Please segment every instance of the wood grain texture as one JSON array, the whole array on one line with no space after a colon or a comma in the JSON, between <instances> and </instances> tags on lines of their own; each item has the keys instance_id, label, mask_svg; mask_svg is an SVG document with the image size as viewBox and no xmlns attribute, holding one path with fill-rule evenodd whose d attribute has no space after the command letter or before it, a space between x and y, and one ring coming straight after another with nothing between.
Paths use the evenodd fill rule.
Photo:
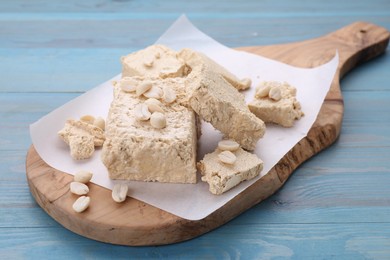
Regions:
<instances>
[{"instance_id":1,"label":"wood grain texture","mask_svg":"<svg viewBox=\"0 0 390 260\"><path fill-rule=\"evenodd\" d=\"M92 202L91 207L83 214L72 213L71 206L75 198L69 191L68 186L72 178L68 175L52 169L43 162L32 147L29 151L26 164L27 176L31 191L40 206L45 209L47 213L67 228L79 234L104 242L127 245L145 245L168 244L189 239L209 231L225 223L271 195L281 187L296 168L303 162L333 143L340 134L343 114L343 99L340 91L339 80L348 71L358 64L373 58L384 52L387 46L389 38L389 32L385 29L372 24L358 22L323 37L298 43L272 46L241 48L243 50L259 54L297 66L306 67L313 67L324 63L330 59L337 48L340 55L340 66L317 119L307 137L301 140L294 148L290 150L268 174L214 213L200 221L189 221L170 214L134 199L128 199L124 205L116 205L109 199L104 199L110 197L109 191L96 185L90 184L91 198L96 198L97 203Z\"/></svg>"},{"instance_id":2,"label":"wood grain texture","mask_svg":"<svg viewBox=\"0 0 390 260\"><path fill-rule=\"evenodd\" d=\"M102 243L90 243L87 239L82 240L76 235L70 232L62 232L62 237L57 236L61 228L46 229L48 228L21 229L13 230L7 227L0 235L0 240L12 241L6 247L9 258L16 259L37 258L45 255L49 252L56 252L57 259L87 258L86 255L94 259L110 259L114 258L127 259L234 259L303 259L311 258L320 259L328 259L332 257L338 259L386 259L389 254L389 248L390 224L364 224L335 224L331 226L324 224L295 224L291 225L287 224L270 225L266 224L251 229L239 225L219 228L219 232L212 232L205 236L198 238L198 247L194 247L189 243L182 243L160 247L134 247L114 246ZM21 240L25 243L17 243Z\"/></svg>"},{"instance_id":3,"label":"wood grain texture","mask_svg":"<svg viewBox=\"0 0 390 260\"><path fill-rule=\"evenodd\" d=\"M274 18L276 13L282 13L286 12L291 16L310 16L312 10L318 10L315 15L325 15L330 13L335 16L340 13L345 14L345 7L349 7L351 13L356 13L365 11L373 16L383 13L388 10L387 7L390 7L390 3L385 0L374 0L370 2L363 1L355 4L357 8L351 8L349 1L341 2L334 0L318 2L295 2L291 3L287 0L282 0L275 3L271 1L266 1L259 5L257 1L249 0L244 3L239 1L233 1L228 5L222 5L219 1L199 0L195 2L191 1L187 1L185 5L179 5L178 2L172 1L162 4L157 0L151 0L146 2L140 1L111 1L107 0L95 1L85 1L81 4L76 0L67 1L55 0L52 1L36 0L33 5L29 0L16 0L3 3L0 13L42 13L42 9L47 13L69 13L73 14L84 13L127 13L131 11L138 13L137 19L148 19L154 15L161 16L166 16L167 14L184 12L189 13L196 13L200 16L207 18L215 14L222 16L225 12L235 16L242 16L246 17L252 14L267 13ZM164 8L164 12L158 12L162 7ZM154 14L147 17L146 13Z\"/></svg>"},{"instance_id":4,"label":"wood grain texture","mask_svg":"<svg viewBox=\"0 0 390 260\"><path fill-rule=\"evenodd\" d=\"M264 224L258 227L242 227L242 225L230 225L229 228L223 227L217 232L213 232L197 239L196 243L187 242L161 247L135 247L114 246L102 243L90 243L87 239L81 240L65 229L55 228L48 230L44 228L22 229L13 230L6 227L0 235L0 244L9 241L10 246L3 250L4 254L14 259L37 258L33 256L43 256L50 252L57 252L62 254L52 259L69 259L80 258L103 259L126 259L130 258L139 259L206 259L210 258L217 259L270 259L274 258L287 259L305 259L309 258L322 259L334 258L339 259L386 259L389 253L387 249L390 245L389 241L390 229L390 224L372 224L366 225L359 223L353 225L349 224L337 224L330 227L325 224L290 225L286 224L272 225ZM84 252L83 256L78 252ZM261 234L261 238L257 237Z\"/></svg>"},{"instance_id":5,"label":"wood grain texture","mask_svg":"<svg viewBox=\"0 0 390 260\"><path fill-rule=\"evenodd\" d=\"M260 1L256 0L236 1L202 0L196 1L139 1L93 0L45 1L14 0L0 2L0 170L0 259L68 259L72 258L87 259L291 259L390 259L389 215L390 157L390 79L388 75L390 57L388 53L359 66L344 76L341 82L345 108L341 135L334 144L298 167L287 183L271 197L249 209L221 227L190 241L163 246L130 247L101 243L78 235L62 227L40 208L30 194L25 173L25 155L30 143L28 125L74 97L117 74L120 70L117 56L145 47L152 42L182 13L186 13L196 26L225 45L232 47L288 43L317 37L359 20L368 21L390 29L390 2L386 0L309 1L301 0ZM84 35L78 31L89 29ZM111 28L119 24L121 28Z\"/></svg>"}]
</instances>

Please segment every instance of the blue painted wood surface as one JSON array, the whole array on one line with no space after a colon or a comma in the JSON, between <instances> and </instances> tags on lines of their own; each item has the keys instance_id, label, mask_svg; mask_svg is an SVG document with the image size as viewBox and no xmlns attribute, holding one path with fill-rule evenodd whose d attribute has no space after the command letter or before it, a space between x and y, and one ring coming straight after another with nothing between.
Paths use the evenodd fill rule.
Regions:
<instances>
[{"instance_id":1,"label":"blue painted wood surface","mask_svg":"<svg viewBox=\"0 0 390 260\"><path fill-rule=\"evenodd\" d=\"M204 0L192 1L43 1L0 1L0 241L0 259L63 259L153 258L186 259L190 258L231 259L390 259L390 56L386 54L350 72L341 83L346 106L341 135L335 144L299 167L283 188L271 197L220 228L190 241L172 245L156 247L128 247L105 244L79 236L63 228L53 220L38 206L30 195L25 176L25 155L31 143L28 131L28 125L60 105L120 72L119 56L152 44L164 30L182 13L186 13L197 27L229 47L284 43L318 37L355 21L362 20L378 24L390 30L390 1L333 1L208 1Z\"/></svg>"}]
</instances>

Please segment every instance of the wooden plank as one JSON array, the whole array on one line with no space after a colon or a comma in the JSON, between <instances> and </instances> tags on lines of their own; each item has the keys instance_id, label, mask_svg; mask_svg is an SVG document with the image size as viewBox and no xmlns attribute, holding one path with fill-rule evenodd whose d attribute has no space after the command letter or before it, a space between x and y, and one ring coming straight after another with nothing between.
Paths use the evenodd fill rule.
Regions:
<instances>
[{"instance_id":1,"label":"wooden plank","mask_svg":"<svg viewBox=\"0 0 390 260\"><path fill-rule=\"evenodd\" d=\"M296 66L317 66L329 60L334 54L334 49L338 49L340 56L340 63L334 80L315 123L307 136L303 139L281 159L277 165L266 175L226 204L206 218L198 221L185 220L134 199L128 198L121 207L114 205L109 197L109 191L93 184L89 184L91 197L97 199L100 203L94 203L84 214L77 214L72 211L70 206L74 200L74 195L70 194L68 186L72 179L69 175L65 174L50 167L40 159L33 147L29 150L26 161L27 177L31 192L42 208L55 219L67 228L83 236L110 243L128 245L151 245L172 243L189 239L222 225L245 210L263 200L278 190L298 165L334 142L340 132L341 122L343 111L343 104L338 79L360 62L368 60L383 52L387 46L390 34L386 29L370 24L359 22L346 27L324 37L300 43L261 47L246 47L246 51L265 55ZM312 53L316 58L311 57L307 53Z\"/></svg>"},{"instance_id":2,"label":"wooden plank","mask_svg":"<svg viewBox=\"0 0 390 260\"><path fill-rule=\"evenodd\" d=\"M390 184L390 144L386 147L343 147L336 143L335 145L322 152L320 156L316 156L299 167L294 174L294 176L282 189L269 199L256 206L245 215L241 222L249 224L276 223L324 223L331 219L333 223L338 223L387 222L390 214L390 195L387 188ZM25 150L18 151L7 151L5 156L0 159L0 173L0 195L3 199L0 203L0 227L34 227L53 226L53 221L48 221L48 216L41 211L30 195L25 178L24 162Z\"/></svg>"},{"instance_id":3,"label":"wooden plank","mask_svg":"<svg viewBox=\"0 0 390 260\"><path fill-rule=\"evenodd\" d=\"M390 223L368 224L364 223L348 224L319 224L291 225L279 223L281 224L265 224L260 226L242 225L223 227L213 232L194 240L164 247L132 247L116 246L85 239L62 228L20 228L14 229L4 228L0 234L0 242L3 246L0 250L0 257L14 259L34 258L41 256L47 256L48 252L55 252L55 257L68 259L89 258L94 259L137 258L202 259L269 259L273 258L304 259L386 259L390 254Z\"/></svg>"},{"instance_id":4,"label":"wooden plank","mask_svg":"<svg viewBox=\"0 0 390 260\"><path fill-rule=\"evenodd\" d=\"M350 146L342 145L338 140L334 145L325 150L318 156L314 157L303 164L295 176L306 176L311 177L324 174L330 177L334 174L338 175L341 174L346 177L357 176L361 174L366 175L373 171L385 173L389 170L390 161L386 159L390 157L390 143L386 143L383 147L377 146Z\"/></svg>"},{"instance_id":5,"label":"wooden plank","mask_svg":"<svg viewBox=\"0 0 390 260\"><path fill-rule=\"evenodd\" d=\"M122 55L136 50L129 47L125 49L67 49L61 48L39 49L0 49L0 70L4 73L0 80L0 92L84 92L108 80L121 72L121 65L119 59Z\"/></svg>"},{"instance_id":6,"label":"wooden plank","mask_svg":"<svg viewBox=\"0 0 390 260\"><path fill-rule=\"evenodd\" d=\"M373 172L376 181L387 175L388 163L388 125L381 119L385 119L383 114L346 114L356 108L363 109L367 100L374 99L377 90L389 90L388 77L389 58L388 54L353 71L345 77L342 83L345 98L351 98L354 105L346 104L343 131L338 143L307 162L294 173L294 177L274 196L222 227L197 239L171 246L157 247L130 248L99 243L73 234L57 224L40 209L9 204L0 211L0 233L9 235L0 239L0 259L29 258L43 258L49 255L55 256L89 258L127 258L131 256L142 258L197 258L260 258L265 259L275 257L286 258L286 251L295 253L289 258L298 259L346 259L389 259L389 221L385 218L382 224L359 223L334 227L333 220L342 223L358 220L378 221L386 211L386 207L376 207L341 206L336 213L337 201L318 207L295 210L288 202L295 202L296 193L290 193L289 187L319 175L328 180L341 173L345 178L336 180L356 183L356 199L358 195L358 176ZM94 23L94 17L87 14L95 12L97 16L102 15L102 20L119 19L125 16L132 16L130 23L147 24L142 21L160 13L166 14L153 22L163 30L149 39L154 39L183 11L188 13L197 26L229 46L262 45L293 41L320 35L342 26L341 19L347 23L360 19L377 23L389 29L388 22L389 1L270 1L232 1L216 8L216 3L204 0L193 2L167 1L163 4L155 1L76 1L43 1L14 0L0 2L0 20L6 21L0 28L1 32L16 20L24 20L18 13L25 13L32 20L46 20L47 26L57 14L59 19L70 20L85 16L88 23ZM60 87L53 87L56 78L51 73L73 68L82 69L94 51L100 52L100 48L90 49L95 45L84 43L85 49L77 49L72 41L58 41L58 46L53 44L48 48L40 49L34 41L20 43L15 40L6 40L7 48L0 49L0 66L3 73L0 79L0 98L4 92L38 91L81 92L95 85L93 76L98 84L107 77L97 78L92 70L87 72L87 84L83 84L72 77L63 77L72 85L68 89L65 81ZM22 160L18 159L25 155L25 149L30 143L27 130L29 111L23 117L24 99L28 94L12 101L20 103L20 108L13 106L11 116L3 112L6 106L0 107L0 131L7 121L6 135L16 147L0 147L1 154L4 160L0 162L0 185L3 177L11 181L21 180ZM111 61L110 51L116 52L115 41L125 49L130 47L118 36L103 47L108 55L96 60L99 74L115 75L104 70L103 58L108 60L108 70L117 65ZM310 227L317 227L318 223L310 224L313 219L324 223L323 229L333 231L333 236L310 232ZM52 66L47 57L63 51L64 62L57 67ZM143 31L131 31L137 48L145 47ZM362 193L359 200L373 200L377 190L372 183L372 190ZM25 130L14 135L10 126L14 116L19 116L17 128ZM288 221L291 214L296 222L291 229L280 228L282 221ZM373 110L387 112L388 104L383 107L371 102ZM357 234L350 240L338 239L340 233ZM35 75L43 82L31 84L26 77ZM54 99L53 106L42 107L40 116L57 106ZM224 28L223 24L208 29L215 21L223 18L226 23ZM355 90L364 90L359 100L363 103L355 102ZM378 128L365 124L365 120L383 124ZM0 195L8 201L13 197L13 192ZM313 194L316 199L322 195L320 186ZM274 222L274 227L265 225L262 221ZM237 22L241 24L232 29L226 28ZM43 100L25 98L37 104ZM6 156L11 152L20 153L14 157ZM13 50L14 60L6 54ZM17 68L22 68L23 76L16 72ZM386 65L377 65L382 58ZM40 59L44 65L39 72ZM61 99L60 94L49 97ZM386 178L381 185L390 184ZM100 38L96 37L101 45L105 44ZM80 56L81 62L71 56ZM282 243L273 242L279 237ZM2 35L2 40L7 39L8 35ZM23 196L22 205L28 196ZM32 27L36 31L45 29ZM75 61L68 64L66 59ZM23 66L26 61L30 68ZM299 181L293 182L298 175ZM89 53L83 56L83 50ZM247 16L252 19L243 20ZM50 73L44 74L45 69Z\"/></svg>"},{"instance_id":7,"label":"wooden plank","mask_svg":"<svg viewBox=\"0 0 390 260\"><path fill-rule=\"evenodd\" d=\"M137 50L130 48L112 48L104 49L100 48L84 49L51 48L47 49L0 49L0 71L2 71L4 76L0 78L0 92L84 92L120 73L121 69L119 57L125 54ZM352 91L370 91L371 95L373 90L390 90L390 85L385 83L388 77L387 71L390 66L390 56L384 55L363 65L350 73L341 81L341 85L343 92Z\"/></svg>"},{"instance_id":8,"label":"wooden plank","mask_svg":"<svg viewBox=\"0 0 390 260\"><path fill-rule=\"evenodd\" d=\"M389 171L368 171L357 174L353 172L339 173L329 170L320 176L317 174L313 177L309 175L303 177L297 174L282 189L269 199L264 201L243 215L241 219L228 225L240 225L244 222L248 225L276 224L281 223L290 224L313 223L387 223L390 212L390 199L387 189L390 182L390 177L384 177L389 175ZM25 181L2 181L0 196L4 198L0 205L0 213L2 217L0 227L51 227L56 226L53 219L46 214L42 214L42 210L36 204L31 197ZM9 192L14 196L6 196Z\"/></svg>"},{"instance_id":9,"label":"wooden plank","mask_svg":"<svg viewBox=\"0 0 390 260\"><path fill-rule=\"evenodd\" d=\"M263 1L260 6L257 0L248 0L244 2L238 1L233 1L223 5L217 2L214 3L206 0L190 1L167 1L163 6L159 0L151 0L146 2L130 1L112 1L114 2L102 1L98 2L91 0L80 2L76 0L66 1L55 0L55 1L36 0L33 4L27 0L15 0L1 3L0 12L8 13L17 12L19 13L32 12L40 13L45 12L67 12L71 13L86 12L113 12L118 13L133 12L140 13L141 18L149 18L144 13L151 12L157 12L157 15L174 12L179 13L189 13L194 12L204 16L212 17L216 14L229 14L234 15L238 13L245 15L249 15L255 13L263 13L271 16L275 16L279 13L285 13L291 15L300 15L305 14L320 15L326 13L330 13L333 15L357 12L369 13L373 15L377 12L388 10L390 6L388 1L384 0L360 1L339 1L333 0L317 2L312 1L308 2L297 1L291 2L287 0L282 0L277 2L267 1Z\"/></svg>"},{"instance_id":10,"label":"wooden plank","mask_svg":"<svg viewBox=\"0 0 390 260\"><path fill-rule=\"evenodd\" d=\"M2 93L0 96L0 117L3 120L0 124L0 150L10 150L27 149L31 142L28 126L46 114L80 94L69 94L53 95L42 93L24 93L20 94L10 93Z\"/></svg>"},{"instance_id":11,"label":"wooden plank","mask_svg":"<svg viewBox=\"0 0 390 260\"><path fill-rule=\"evenodd\" d=\"M341 86L343 93L351 91L355 92L358 91L367 91L371 92L375 91L390 90L390 87L388 83L386 83L388 79L387 76L387 72L386 68L390 68L390 62L389 49L387 49L387 53L381 56L374 60L368 62L358 67L352 71L345 75L341 82ZM345 101L348 102L348 100Z\"/></svg>"},{"instance_id":12,"label":"wooden plank","mask_svg":"<svg viewBox=\"0 0 390 260\"><path fill-rule=\"evenodd\" d=\"M388 134L388 130L390 126L390 106L387 105L390 98L390 86L386 83L384 91L360 91L362 92L348 91L344 92L346 110L343 123L342 134L338 141L338 145L343 146L358 147L371 146L381 147L390 145L390 138ZM31 142L29 134L28 125L34 122L51 111L82 93L4 93L0 95L0 118L8 119L0 123L0 150L26 150Z\"/></svg>"},{"instance_id":13,"label":"wooden plank","mask_svg":"<svg viewBox=\"0 0 390 260\"><path fill-rule=\"evenodd\" d=\"M44 21L40 19L30 21L29 19L14 21L0 18L0 37L4 40L0 41L0 48L103 48L131 48L140 49L155 42L157 39L181 13L177 13L166 19L147 19L134 21L130 19L116 20L108 20L100 19L99 14L89 22L81 23L83 17L79 20L75 19L61 20L55 19ZM390 29L388 13L374 17L361 15L351 16L341 16L333 20L320 19L316 16L300 17L272 17L240 18L234 19L228 16L222 19L204 18L200 20L193 19L193 23L218 41L226 43L230 47L274 44L291 42L318 37L326 32L332 31L358 20L367 20ZM307 30L306 24L319 29ZM226 24L231 24L227 28Z\"/></svg>"}]
</instances>

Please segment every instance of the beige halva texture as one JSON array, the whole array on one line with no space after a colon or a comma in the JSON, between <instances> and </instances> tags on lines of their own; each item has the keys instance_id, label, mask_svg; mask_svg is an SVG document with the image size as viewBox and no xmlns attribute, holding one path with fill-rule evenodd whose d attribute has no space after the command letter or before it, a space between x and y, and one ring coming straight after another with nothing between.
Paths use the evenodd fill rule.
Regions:
<instances>
[{"instance_id":1,"label":"beige halva texture","mask_svg":"<svg viewBox=\"0 0 390 260\"><path fill-rule=\"evenodd\" d=\"M174 51L162 45L153 45L144 49L130 54L121 58L122 68L122 77L141 76L146 77L169 78L181 77L185 76L188 72L184 61L177 58L177 53Z\"/></svg>"},{"instance_id":2,"label":"beige halva texture","mask_svg":"<svg viewBox=\"0 0 390 260\"><path fill-rule=\"evenodd\" d=\"M95 146L97 147L102 146L105 140L104 131L100 128L92 124L78 120L68 119L65 124L64 128L58 132L59 137L67 144L69 145L71 157L76 160L81 160L89 158L92 156L95 150Z\"/></svg>"},{"instance_id":3,"label":"beige halva texture","mask_svg":"<svg viewBox=\"0 0 390 260\"><path fill-rule=\"evenodd\" d=\"M254 149L258 139L264 135L265 127L264 123L250 112L245 103L244 96L236 89L245 89L250 85L250 81L246 80L241 81L225 69L202 54L186 49L176 52L160 45L154 45L135 53L130 54L122 58L122 82L114 86L114 97L106 123L106 139L102 151L102 161L106 166L112 179L123 179L149 181L188 183L196 183L196 154L197 134L200 125L196 115L209 122L227 137L235 140L244 148L250 150ZM135 112L140 103L153 103L150 98L158 99L162 104L163 113L166 118L166 126L161 129L153 128L148 120L137 120ZM146 81L153 86L144 93L137 93L137 87L127 86L123 81L129 82L133 85L139 85ZM175 92L176 99L173 103L164 102L164 93L166 88ZM246 169L242 169L247 173L243 173L241 180L249 178L254 174ZM146 94L151 91L155 93L162 93L151 97ZM232 188L232 180L227 186ZM259 170L259 166L251 171Z\"/></svg>"},{"instance_id":4,"label":"beige halva texture","mask_svg":"<svg viewBox=\"0 0 390 260\"><path fill-rule=\"evenodd\" d=\"M261 83L257 88L254 100L248 105L251 112L266 123L274 123L286 127L292 127L295 121L301 118L304 114L301 110L301 106L296 97L296 88L285 83L271 81Z\"/></svg>"},{"instance_id":5,"label":"beige halva texture","mask_svg":"<svg viewBox=\"0 0 390 260\"><path fill-rule=\"evenodd\" d=\"M243 181L251 179L259 175L263 167L263 162L254 154L248 152L239 147L237 150L232 152L236 157L235 163L229 164L222 162L219 156L223 151L217 148L214 152L205 155L205 157L198 163L198 167L202 175L202 181L207 182L209 185L210 192L217 195L221 194L236 186Z\"/></svg>"},{"instance_id":6,"label":"beige halva texture","mask_svg":"<svg viewBox=\"0 0 390 260\"><path fill-rule=\"evenodd\" d=\"M223 133L227 138L235 140L244 148L248 150L253 150L257 142L265 133L265 126L264 122L251 113L247 106L243 95L219 73L214 73L225 69L221 68L215 69L218 65L202 54L193 51L189 49L184 49L179 52L178 56L183 59L192 71L186 77L187 88L190 96L189 103L192 109L204 120L211 123L214 127Z\"/></svg>"},{"instance_id":7,"label":"beige halva texture","mask_svg":"<svg viewBox=\"0 0 390 260\"><path fill-rule=\"evenodd\" d=\"M122 81L131 81L130 85L134 85L133 90L129 87L121 88L121 82L114 86L114 98L110 108L106 124L106 141L102 150L102 160L108 170L111 179L121 179L181 183L196 183L196 158L197 136L200 132L200 124L194 111L186 106L188 99L185 95L183 77L186 72L186 66L184 62L176 57L176 52L160 45L154 45L142 50L128 55L122 58ZM137 120L136 107L142 103L156 103L162 109L166 119L166 126L160 129L153 127L149 121ZM135 89L146 81L152 85L151 89L138 97ZM164 102L165 92L167 88L175 94L176 99L172 102ZM150 102L152 98L159 101Z\"/></svg>"},{"instance_id":8,"label":"beige halva texture","mask_svg":"<svg viewBox=\"0 0 390 260\"><path fill-rule=\"evenodd\" d=\"M137 96L135 92L124 92L117 83L114 87L114 98L109 111L109 115L106 122L106 139L102 151L102 160L108 170L111 179L123 179L145 181L172 182L177 183L196 183L196 151L197 135L195 115L193 111L175 102L168 104L162 101L160 105L166 118L166 125L163 129L154 128L148 120L137 120L135 113L135 109L137 105L144 103L149 99L144 96ZM176 88L177 81L169 79L161 79L158 84ZM139 78L139 84L142 84L142 78Z\"/></svg>"}]
</instances>

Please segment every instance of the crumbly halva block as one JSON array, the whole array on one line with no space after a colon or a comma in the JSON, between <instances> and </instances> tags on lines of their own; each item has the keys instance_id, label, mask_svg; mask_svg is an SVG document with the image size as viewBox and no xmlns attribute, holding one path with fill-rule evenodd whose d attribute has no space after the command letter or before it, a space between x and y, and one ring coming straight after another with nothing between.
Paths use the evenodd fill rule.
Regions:
<instances>
[{"instance_id":1,"label":"crumbly halva block","mask_svg":"<svg viewBox=\"0 0 390 260\"><path fill-rule=\"evenodd\" d=\"M244 97L235 88L245 88L250 85L250 81L244 80L240 81L222 67L205 56L189 50L184 50L178 53L160 45L155 45L122 58L123 67L121 84L115 86L114 97L106 124L106 140L102 153L102 159L107 168L112 179L124 179L148 181L196 183L196 171L195 167L196 153L196 132L199 128L199 116L211 123L228 137L237 140L245 149L254 149L257 141L264 133L265 128L263 122L251 114L245 103ZM147 98L154 98L162 101L162 107L166 120L160 129L153 128L154 119L141 103L146 103ZM171 103L165 95L167 86L175 92L175 101ZM159 102L154 102L148 108L158 111Z\"/></svg>"},{"instance_id":2,"label":"crumbly halva block","mask_svg":"<svg viewBox=\"0 0 390 260\"><path fill-rule=\"evenodd\" d=\"M264 82L258 86L254 99L248 106L251 112L266 123L274 123L286 127L293 127L295 120L299 120L304 114L301 110L301 106L296 97L296 88L287 83L283 83L271 81L272 82Z\"/></svg>"},{"instance_id":3,"label":"crumbly halva block","mask_svg":"<svg viewBox=\"0 0 390 260\"><path fill-rule=\"evenodd\" d=\"M68 119L65 124L64 128L58 132L59 137L70 147L70 153L73 159L77 160L81 160L90 158L95 150L95 146L102 146L105 140L104 131L100 128L91 124L78 120Z\"/></svg>"},{"instance_id":4,"label":"crumbly halva block","mask_svg":"<svg viewBox=\"0 0 390 260\"><path fill-rule=\"evenodd\" d=\"M191 68L187 66L188 59L191 59L193 52L188 49L184 49L179 52L177 52L163 45L152 45L144 49L130 54L121 58L122 68L122 77L142 76L147 77L171 78L184 77L190 73ZM225 68L203 54L202 58L202 62L206 63L211 71L222 76L229 83L238 90L245 90L249 88L251 84L251 80L247 78L241 80Z\"/></svg>"},{"instance_id":5,"label":"crumbly halva block","mask_svg":"<svg viewBox=\"0 0 390 260\"><path fill-rule=\"evenodd\" d=\"M114 98L111 105L106 123L106 139L102 151L102 161L107 168L111 179L123 179L141 181L150 181L180 183L196 183L196 147L197 139L195 113L191 110L181 105L176 101L167 105L162 99L160 106L166 118L166 127L159 129L153 127L148 120L137 120L136 115L136 108L140 103L145 103L148 98L143 95L138 97L135 92L124 92L117 83L114 87ZM167 78L168 79L150 80L155 87L169 87L176 90L178 83L175 80ZM138 81L142 81L142 78L137 78Z\"/></svg>"},{"instance_id":6,"label":"crumbly halva block","mask_svg":"<svg viewBox=\"0 0 390 260\"><path fill-rule=\"evenodd\" d=\"M213 72L213 73L218 74L221 76L229 83L235 88L240 91L241 90L245 90L251 87L251 81L249 78L241 79L241 80L225 68L214 61L207 56L201 53L197 53L200 57L203 64L207 65L208 69ZM178 55L179 58L183 59L190 68L195 64L192 60L194 51L187 48L185 48L180 51Z\"/></svg>"},{"instance_id":7,"label":"crumbly halva block","mask_svg":"<svg viewBox=\"0 0 390 260\"><path fill-rule=\"evenodd\" d=\"M197 165L202 175L201 180L208 183L210 192L214 194L219 195L233 188L243 181L251 179L259 175L259 174L263 168L263 162L254 154L248 152L240 148L233 152L236 157L236 161L232 164L223 163L219 157L223 150L217 149L211 153L205 155L204 157Z\"/></svg>"},{"instance_id":8,"label":"crumbly halva block","mask_svg":"<svg viewBox=\"0 0 390 260\"><path fill-rule=\"evenodd\" d=\"M121 58L122 68L122 77L141 76L156 77L165 78L182 77L187 74L185 63L183 60L177 58L177 52L174 51L162 45L153 45L144 49L130 54Z\"/></svg>"},{"instance_id":9,"label":"crumbly halva block","mask_svg":"<svg viewBox=\"0 0 390 260\"><path fill-rule=\"evenodd\" d=\"M228 138L237 141L244 149L251 150L255 148L257 141L265 134L265 126L264 122L251 113L245 102L244 96L227 81L221 74L215 73L213 64L210 64L209 60L205 55L193 51L189 49L184 49L179 53L179 57L186 61L186 64L190 67L191 71L186 78L187 95L189 96L189 103L192 109L204 120L211 123L217 129L223 133Z\"/></svg>"},{"instance_id":10,"label":"crumbly halva block","mask_svg":"<svg viewBox=\"0 0 390 260\"><path fill-rule=\"evenodd\" d=\"M166 101L166 94L167 90L171 90L175 93L175 97L174 101L180 105L190 108L189 104L189 100L187 83L185 79L181 77L161 79L162 78L151 76L134 76L132 77L127 77L122 79L121 81L127 81L131 82L132 86L134 86L132 90L126 91L127 87L123 88L126 92L132 92L136 91L137 87L147 82L152 86L150 90L145 92L143 95L150 97L148 92L153 92L151 91L159 92L159 97L156 98L161 100L161 102L166 103L171 103ZM121 85L121 82L117 83Z\"/></svg>"},{"instance_id":11,"label":"crumbly halva block","mask_svg":"<svg viewBox=\"0 0 390 260\"><path fill-rule=\"evenodd\" d=\"M189 104L189 99L187 83L185 78L179 77L162 79L158 77L149 76L151 77L133 76L135 77L130 77L122 78L121 82L124 81L131 82L132 87L130 92L134 91L139 85L146 81L148 81L152 85L154 89L158 89L161 90L162 97L161 98L161 102L168 104L171 102L166 102L166 94L167 90L172 90L175 94L175 103L185 107L192 111L193 111ZM197 138L200 138L201 134L201 122L199 117L195 112L195 124L197 128ZM123 89L128 89L128 86ZM120 85L120 81L118 84Z\"/></svg>"}]
</instances>

